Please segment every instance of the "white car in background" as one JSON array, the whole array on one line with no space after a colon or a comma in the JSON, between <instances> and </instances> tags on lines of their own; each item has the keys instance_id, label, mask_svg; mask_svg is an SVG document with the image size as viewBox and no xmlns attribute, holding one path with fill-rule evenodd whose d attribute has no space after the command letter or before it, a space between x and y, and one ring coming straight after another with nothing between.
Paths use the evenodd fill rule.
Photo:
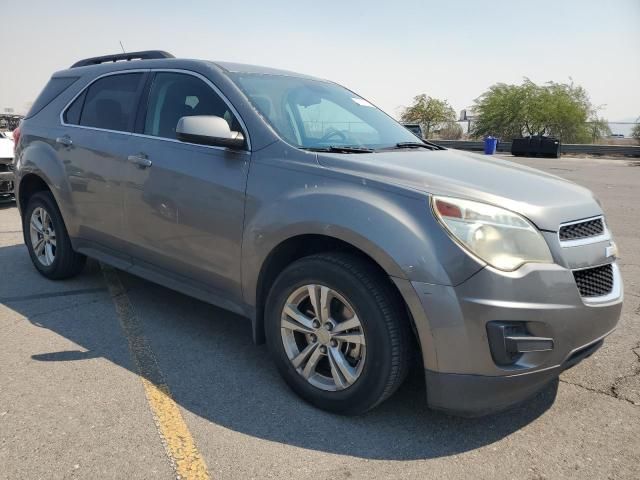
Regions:
<instances>
[{"instance_id":1,"label":"white car in background","mask_svg":"<svg viewBox=\"0 0 640 480\"><path fill-rule=\"evenodd\" d=\"M12 132L0 132L0 201L12 198L14 194L14 144Z\"/></svg>"}]
</instances>

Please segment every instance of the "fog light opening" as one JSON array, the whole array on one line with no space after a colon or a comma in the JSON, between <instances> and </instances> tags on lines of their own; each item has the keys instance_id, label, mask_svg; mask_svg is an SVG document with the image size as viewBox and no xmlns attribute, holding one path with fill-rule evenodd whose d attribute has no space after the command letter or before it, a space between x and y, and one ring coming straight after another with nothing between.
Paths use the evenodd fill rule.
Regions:
<instances>
[{"instance_id":1,"label":"fog light opening","mask_svg":"<svg viewBox=\"0 0 640 480\"><path fill-rule=\"evenodd\" d=\"M498 366L509 366L515 364L525 353L551 351L554 347L554 342L552 338L532 336L528 333L525 322L518 322L492 321L486 325L489 344L493 360Z\"/></svg>"}]
</instances>

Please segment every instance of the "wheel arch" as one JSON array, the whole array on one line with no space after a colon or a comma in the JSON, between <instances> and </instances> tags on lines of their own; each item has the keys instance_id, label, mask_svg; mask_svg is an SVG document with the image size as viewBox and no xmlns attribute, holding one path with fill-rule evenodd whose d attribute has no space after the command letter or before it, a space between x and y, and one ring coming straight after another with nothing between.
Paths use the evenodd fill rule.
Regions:
<instances>
[{"instance_id":1,"label":"wheel arch","mask_svg":"<svg viewBox=\"0 0 640 480\"><path fill-rule=\"evenodd\" d=\"M49 185L40 175L33 173L26 173L20 180L17 199L18 205L21 212L25 212L29 199L36 193L42 191L47 191L52 193L52 190Z\"/></svg>"},{"instance_id":2,"label":"wheel arch","mask_svg":"<svg viewBox=\"0 0 640 480\"><path fill-rule=\"evenodd\" d=\"M391 279L390 274L375 257L366 251L341 238L317 233L305 233L286 238L276 245L269 253L262 264L257 279L255 305L255 314L252 320L254 341L258 344L264 343L265 339L264 324L264 309L271 286L280 273L289 265L300 258L319 253L334 252L348 253L363 259L375 268L381 277L385 279L389 288L398 299L404 305L407 318L410 324L414 339L419 346L417 331L412 315L402 294L398 287ZM388 259L386 263L392 260Z\"/></svg>"}]
</instances>

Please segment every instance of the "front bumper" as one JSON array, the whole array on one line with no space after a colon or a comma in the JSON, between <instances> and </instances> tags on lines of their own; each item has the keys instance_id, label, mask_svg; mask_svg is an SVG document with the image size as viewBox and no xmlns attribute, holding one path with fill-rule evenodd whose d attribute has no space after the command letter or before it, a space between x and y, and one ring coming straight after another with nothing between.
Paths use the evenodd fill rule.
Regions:
<instances>
[{"instance_id":1,"label":"front bumper","mask_svg":"<svg viewBox=\"0 0 640 480\"><path fill-rule=\"evenodd\" d=\"M432 408L456 415L467 417L474 417L486 415L506 409L534 395L556 378L563 371L575 365L592 354L602 346L604 339L599 339L586 346L575 350L561 366L519 374L500 376L490 376L463 374L440 373L426 370L426 375L428 404Z\"/></svg>"},{"instance_id":2,"label":"front bumper","mask_svg":"<svg viewBox=\"0 0 640 480\"><path fill-rule=\"evenodd\" d=\"M427 399L430 407L466 416L482 415L506 408L534 394L563 371L592 353L601 345L602 339L615 329L620 315L623 297L621 275L615 265L614 294L597 302L591 302L581 297L570 269L554 264L529 264L512 273L499 272L490 268L484 268L465 282L455 287L414 282L410 282L411 288L396 281L411 311L421 343L427 383ZM510 365L498 365L493 357L486 328L489 322L521 322L531 335L553 339L553 348L548 351L535 351L522 354Z\"/></svg>"}]
</instances>

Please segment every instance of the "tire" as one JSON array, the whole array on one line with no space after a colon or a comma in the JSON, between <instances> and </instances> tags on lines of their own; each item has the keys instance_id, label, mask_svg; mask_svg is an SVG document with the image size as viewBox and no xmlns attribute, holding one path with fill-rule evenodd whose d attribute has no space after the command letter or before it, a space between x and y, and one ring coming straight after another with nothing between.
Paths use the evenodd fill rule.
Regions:
<instances>
[{"instance_id":1,"label":"tire","mask_svg":"<svg viewBox=\"0 0 640 480\"><path fill-rule=\"evenodd\" d=\"M47 278L58 280L73 277L82 271L86 261L86 257L74 251L61 215L53 196L50 192L39 192L30 197L22 219L24 240L33 264L40 273ZM36 253L34 242L38 243L38 239L42 239L45 243L49 242L48 249L40 244ZM46 232L38 231L37 224L41 227L44 222ZM32 227L32 216L36 222Z\"/></svg>"},{"instance_id":2,"label":"tire","mask_svg":"<svg viewBox=\"0 0 640 480\"><path fill-rule=\"evenodd\" d=\"M267 300L265 310L265 332L270 353L286 383L303 399L321 409L345 415L357 415L372 409L393 394L404 380L408 371L411 347L409 321L401 298L392 288L387 278L365 259L353 255L335 252L319 254L301 258L290 265L276 278ZM317 305L328 304L331 315L316 315L311 293L316 291ZM330 318L323 326L314 325L312 334L307 333L308 320ZM308 349L313 349L307 360L294 366L293 362L303 357ZM331 340L327 342L327 333L321 331L325 327L330 330ZM305 323L293 322L297 328L289 328L294 317ZM354 325L359 322L361 326L346 330L346 325ZM307 371L308 364L317 361L314 368ZM318 344L321 353L317 354L314 345ZM343 339L356 339L355 344ZM297 330L301 324L304 331ZM322 298L331 299L323 303ZM344 370L345 360L349 363ZM297 315L303 311L303 318Z\"/></svg>"}]
</instances>

